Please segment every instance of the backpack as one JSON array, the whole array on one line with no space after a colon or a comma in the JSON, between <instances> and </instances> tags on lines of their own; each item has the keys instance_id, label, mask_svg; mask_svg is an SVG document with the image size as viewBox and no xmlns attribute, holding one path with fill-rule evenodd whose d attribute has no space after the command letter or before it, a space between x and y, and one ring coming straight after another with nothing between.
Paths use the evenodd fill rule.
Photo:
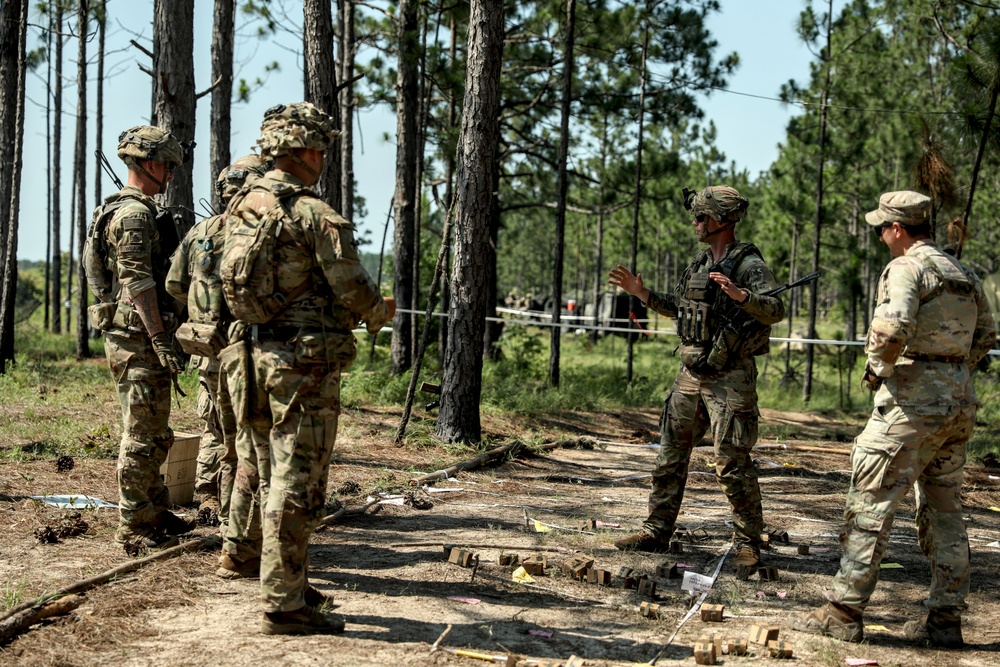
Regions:
<instances>
[{"instance_id":1,"label":"backpack","mask_svg":"<svg viewBox=\"0 0 1000 667\"><path fill-rule=\"evenodd\" d=\"M302 193L308 193L309 189L282 184L272 190L255 187L240 193L232 200L225 214L225 239L219 269L223 292L228 307L235 319L250 324L262 324L268 322L283 311L288 303L304 293L311 286L308 279L286 295L279 291L276 245L285 221L292 218L287 206L291 199ZM248 196L254 197L253 206L243 204Z\"/></svg>"},{"instance_id":2,"label":"backpack","mask_svg":"<svg viewBox=\"0 0 1000 667\"><path fill-rule=\"evenodd\" d=\"M117 287L114 274L110 268L108 246L105 232L114 213L129 200L120 198L95 209L91 225L88 231L81 257L81 263L84 268L90 290L100 303L112 303L115 299L115 294Z\"/></svg>"}]
</instances>

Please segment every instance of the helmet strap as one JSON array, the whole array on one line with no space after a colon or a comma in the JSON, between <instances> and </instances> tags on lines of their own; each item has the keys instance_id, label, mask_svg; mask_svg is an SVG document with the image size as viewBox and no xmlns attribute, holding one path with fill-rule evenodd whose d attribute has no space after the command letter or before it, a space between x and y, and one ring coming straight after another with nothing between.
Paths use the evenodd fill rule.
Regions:
<instances>
[{"instance_id":1,"label":"helmet strap","mask_svg":"<svg viewBox=\"0 0 1000 667\"><path fill-rule=\"evenodd\" d=\"M728 229L735 227L736 223L731 221L725 223L717 229L705 235L701 240L705 240L710 238Z\"/></svg>"},{"instance_id":2,"label":"helmet strap","mask_svg":"<svg viewBox=\"0 0 1000 667\"><path fill-rule=\"evenodd\" d=\"M311 175L315 180L319 180L320 173L309 165L293 150L286 155L299 167Z\"/></svg>"},{"instance_id":3,"label":"helmet strap","mask_svg":"<svg viewBox=\"0 0 1000 667\"><path fill-rule=\"evenodd\" d=\"M139 161L132 159L131 165L145 178L157 185L158 190L157 194L163 194L165 191L165 182L155 178L141 165Z\"/></svg>"}]
</instances>

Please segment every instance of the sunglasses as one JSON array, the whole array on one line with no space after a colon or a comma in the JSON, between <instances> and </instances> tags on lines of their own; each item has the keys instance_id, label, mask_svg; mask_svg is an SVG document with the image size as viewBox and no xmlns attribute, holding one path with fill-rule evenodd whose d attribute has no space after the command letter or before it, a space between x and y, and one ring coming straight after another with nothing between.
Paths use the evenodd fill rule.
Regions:
<instances>
[{"instance_id":1,"label":"sunglasses","mask_svg":"<svg viewBox=\"0 0 1000 667\"><path fill-rule=\"evenodd\" d=\"M878 240L881 240L885 230L891 228L894 223L886 223L877 227L873 230Z\"/></svg>"},{"instance_id":2,"label":"sunglasses","mask_svg":"<svg viewBox=\"0 0 1000 667\"><path fill-rule=\"evenodd\" d=\"M710 216L706 214L699 214L695 216L695 218L696 222L700 223L704 223L711 219L711 216Z\"/></svg>"}]
</instances>

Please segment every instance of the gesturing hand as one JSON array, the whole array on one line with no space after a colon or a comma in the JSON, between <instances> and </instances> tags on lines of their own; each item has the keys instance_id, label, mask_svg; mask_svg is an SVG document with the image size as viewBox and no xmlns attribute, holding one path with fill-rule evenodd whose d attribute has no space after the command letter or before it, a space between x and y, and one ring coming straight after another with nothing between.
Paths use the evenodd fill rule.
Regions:
<instances>
[{"instance_id":1,"label":"gesturing hand","mask_svg":"<svg viewBox=\"0 0 1000 667\"><path fill-rule=\"evenodd\" d=\"M176 375L180 373L184 370L184 364L182 359L175 350L170 335L164 332L160 332L152 336L152 346L159 359L162 366L170 370L172 374Z\"/></svg>"},{"instance_id":2,"label":"gesturing hand","mask_svg":"<svg viewBox=\"0 0 1000 667\"><path fill-rule=\"evenodd\" d=\"M610 279L608 283L613 286L619 287L626 292L634 296L640 297L645 290L643 280L641 274L637 274L633 275L629 269L621 265L617 265L616 267L610 270L609 275Z\"/></svg>"}]
</instances>

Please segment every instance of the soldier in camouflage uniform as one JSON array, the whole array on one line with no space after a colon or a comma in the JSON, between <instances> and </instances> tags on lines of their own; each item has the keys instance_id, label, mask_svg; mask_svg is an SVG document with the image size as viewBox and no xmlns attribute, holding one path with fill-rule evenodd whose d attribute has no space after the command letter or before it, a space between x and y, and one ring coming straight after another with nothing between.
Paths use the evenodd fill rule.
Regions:
<instances>
[{"instance_id":1,"label":"soldier in camouflage uniform","mask_svg":"<svg viewBox=\"0 0 1000 667\"><path fill-rule=\"evenodd\" d=\"M352 330L363 318L369 331L375 333L392 317L392 299L384 299L359 261L353 225L307 189L317 182L324 165L325 153L338 135L331 117L307 102L276 106L266 112L258 143L263 154L274 158L276 167L235 197L226 215L250 219L279 202L287 212L274 248L278 287L287 305L266 323L244 326L246 337L221 352L242 437L248 437L256 447L270 447L269 466L260 465L261 485L267 488L262 520L263 538L260 572L264 609L262 631L267 634L335 633L343 631L344 619L320 611L310 598L308 578L308 541L323 515L330 458L335 441L340 409L339 392L341 371L350 366L356 352ZM223 259L224 278L229 256Z\"/></svg>"},{"instance_id":2,"label":"soldier in camouflage uniform","mask_svg":"<svg viewBox=\"0 0 1000 667\"><path fill-rule=\"evenodd\" d=\"M200 444L194 490L200 497L200 511L210 510L216 513L221 525L220 533L225 536L230 514L230 505L237 463L236 440L237 425L217 355L223 344L231 318L224 302L218 270L218 261L224 242L224 216L218 215L204 219L192 228L181 242L173 257L166 279L166 290L188 308L188 322L179 329L176 335L179 343L191 356L191 364L199 369L198 412L206 424ZM226 203L241 189L248 178L262 176L272 163L253 153L237 160L219 174L215 186L221 200Z\"/></svg>"},{"instance_id":3,"label":"soldier in camouflage uniform","mask_svg":"<svg viewBox=\"0 0 1000 667\"><path fill-rule=\"evenodd\" d=\"M696 217L692 222L700 241L708 245L687 268L672 293L656 293L644 287L641 274L634 275L621 264L610 272L610 283L633 295L658 313L677 318L682 363L661 417L661 450L655 464L649 502L649 514L639 532L614 542L619 549L659 553L667 550L681 505L692 447L710 430L716 454L716 476L731 504L737 550L737 576L748 579L760 563L760 544L764 523L756 467L750 455L758 434L757 371L754 355L767 352L770 326L784 318L782 299L762 294L779 286L754 245L735 241L735 224L745 215L749 202L730 186L711 186L696 193L685 190L685 206Z\"/></svg>"},{"instance_id":4,"label":"soldier in camouflage uniform","mask_svg":"<svg viewBox=\"0 0 1000 667\"><path fill-rule=\"evenodd\" d=\"M936 647L954 648L963 646L960 618L969 589L969 547L960 498L967 443L972 432L978 404L970 372L995 343L995 327L979 280L971 269L937 247L930 236L931 199L914 191L883 193L877 210L866 213L866 220L894 256L882 273L877 288L877 302L866 342L867 363L862 384L876 392L873 413L851 452L852 482L846 499L840 568L827 595L829 602L813 611L789 617L792 629L831 636L845 641L862 642L864 635L862 615L875 588L897 508L911 487L916 484L918 544L931 561L932 573L927 620L906 623L908 637Z\"/></svg>"},{"instance_id":5,"label":"soldier in camouflage uniform","mask_svg":"<svg viewBox=\"0 0 1000 667\"><path fill-rule=\"evenodd\" d=\"M184 161L182 148L174 137L158 127L138 126L123 132L119 138L118 155L128 167L128 184L118 193L110 196L95 212L88 243L107 254L97 258L112 276L112 290L98 290L93 287L99 281L88 267L88 280L100 301L93 309L109 308L114 314L100 322L105 336L105 352L123 411L123 431L117 468L120 496L120 524L114 539L120 543L136 542L150 548L176 543L175 535L189 531L193 525L168 511L169 496L158 471L175 439L169 426L171 382L184 366L174 346L172 333L178 323L172 303L164 288L164 275L168 250L161 246L161 234L177 233L157 226L159 209L151 196L164 193L174 169Z\"/></svg>"}]
</instances>

